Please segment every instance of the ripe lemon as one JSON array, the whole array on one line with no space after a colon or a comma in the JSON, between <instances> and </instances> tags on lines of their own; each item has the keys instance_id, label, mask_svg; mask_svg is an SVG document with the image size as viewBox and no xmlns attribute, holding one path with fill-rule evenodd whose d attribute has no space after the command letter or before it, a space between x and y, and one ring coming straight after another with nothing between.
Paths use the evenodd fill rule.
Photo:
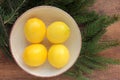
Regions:
<instances>
[{"instance_id":1,"label":"ripe lemon","mask_svg":"<svg viewBox=\"0 0 120 80\"><path fill-rule=\"evenodd\" d=\"M69 55L70 57L68 49L63 45L62 44L58 44L56 45L52 45L48 52L48 60L50 64L54 67L59 69L60 68L64 67L68 62L69 60Z\"/></svg>"},{"instance_id":2,"label":"ripe lemon","mask_svg":"<svg viewBox=\"0 0 120 80\"><path fill-rule=\"evenodd\" d=\"M41 65L46 61L47 57L47 50L44 45L40 44L33 44L25 48L23 55L23 61L28 65L32 67L36 67Z\"/></svg>"},{"instance_id":3,"label":"ripe lemon","mask_svg":"<svg viewBox=\"0 0 120 80\"><path fill-rule=\"evenodd\" d=\"M30 18L26 23L24 28L24 32L27 40L32 43L39 43L44 39L46 31L46 27L43 21L37 18Z\"/></svg>"},{"instance_id":4,"label":"ripe lemon","mask_svg":"<svg viewBox=\"0 0 120 80\"><path fill-rule=\"evenodd\" d=\"M66 41L70 35L70 30L68 26L69 25L67 25L63 22L59 21L55 21L57 22L54 22L48 26L47 31L47 36L48 40L52 43L62 43Z\"/></svg>"}]
</instances>

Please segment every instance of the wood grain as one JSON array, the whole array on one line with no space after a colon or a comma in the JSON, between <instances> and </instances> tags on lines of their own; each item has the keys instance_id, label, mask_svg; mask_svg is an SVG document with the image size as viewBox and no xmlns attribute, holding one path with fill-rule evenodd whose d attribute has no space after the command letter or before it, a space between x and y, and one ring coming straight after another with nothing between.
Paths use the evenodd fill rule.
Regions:
<instances>
[{"instance_id":1,"label":"wood grain","mask_svg":"<svg viewBox=\"0 0 120 80\"><path fill-rule=\"evenodd\" d=\"M32 76L25 72L19 67L18 66L15 62L9 59L0 51L0 80L75 80L71 77L69 77L61 75L53 78L40 78ZM111 16L115 14L120 14L120 0L97 0L97 2L89 9L97 11L100 14L106 14ZM104 70L96 70L96 71L92 73L94 74L86 75L93 80L120 80L120 75L119 77L120 71L120 65L109 65L108 69ZM107 38L120 40L120 22L116 22L116 23L111 25L111 26L108 27L108 31L107 32L103 37ZM116 48L112 48L104 51L100 53L102 55L107 57L111 57L120 59L120 47L114 47Z\"/></svg>"}]
</instances>

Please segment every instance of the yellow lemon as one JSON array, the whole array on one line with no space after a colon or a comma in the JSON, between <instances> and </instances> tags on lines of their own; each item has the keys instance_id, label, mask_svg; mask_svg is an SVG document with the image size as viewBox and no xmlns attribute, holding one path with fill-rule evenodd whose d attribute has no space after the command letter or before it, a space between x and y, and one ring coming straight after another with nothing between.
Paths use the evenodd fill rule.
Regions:
<instances>
[{"instance_id":1,"label":"yellow lemon","mask_svg":"<svg viewBox=\"0 0 120 80\"><path fill-rule=\"evenodd\" d=\"M69 55L70 57L68 49L63 45L62 44L58 44L56 45L52 45L49 50L48 53L48 60L51 65L56 68L61 68L65 66L68 62L69 60Z\"/></svg>"},{"instance_id":2,"label":"yellow lemon","mask_svg":"<svg viewBox=\"0 0 120 80\"><path fill-rule=\"evenodd\" d=\"M45 46L41 44L33 44L25 48L23 55L23 60L25 63L26 64L32 67L36 67L41 65L46 61L47 57L47 50Z\"/></svg>"},{"instance_id":3,"label":"yellow lemon","mask_svg":"<svg viewBox=\"0 0 120 80\"><path fill-rule=\"evenodd\" d=\"M30 18L26 23L24 29L25 35L28 41L32 43L39 43L44 39L46 31L46 27L43 21L37 18Z\"/></svg>"},{"instance_id":4,"label":"yellow lemon","mask_svg":"<svg viewBox=\"0 0 120 80\"><path fill-rule=\"evenodd\" d=\"M63 22L59 21L55 21L57 22L54 22L48 26L47 31L47 36L48 40L52 43L62 43L66 41L70 35L70 30L68 26L69 25L67 25Z\"/></svg>"}]
</instances>

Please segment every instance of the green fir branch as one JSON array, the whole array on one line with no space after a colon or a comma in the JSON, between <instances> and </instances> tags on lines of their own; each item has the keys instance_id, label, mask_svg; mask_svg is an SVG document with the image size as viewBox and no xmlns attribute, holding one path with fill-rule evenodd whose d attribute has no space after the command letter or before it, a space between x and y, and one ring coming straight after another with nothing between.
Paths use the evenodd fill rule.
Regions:
<instances>
[{"instance_id":1,"label":"green fir branch","mask_svg":"<svg viewBox=\"0 0 120 80\"><path fill-rule=\"evenodd\" d=\"M72 4L67 5L67 7L69 11L69 13L73 16L83 13L83 12L87 10L85 9L92 5L95 1L96 0L74 0L74 2L70 3Z\"/></svg>"},{"instance_id":2,"label":"green fir branch","mask_svg":"<svg viewBox=\"0 0 120 80\"><path fill-rule=\"evenodd\" d=\"M89 80L89 79L83 76L78 76L76 80Z\"/></svg>"},{"instance_id":3,"label":"green fir branch","mask_svg":"<svg viewBox=\"0 0 120 80\"><path fill-rule=\"evenodd\" d=\"M76 63L75 66L79 68L77 69L83 73L88 73L88 74L92 73L93 70L89 68L85 65L81 63Z\"/></svg>"},{"instance_id":4,"label":"green fir branch","mask_svg":"<svg viewBox=\"0 0 120 80\"><path fill-rule=\"evenodd\" d=\"M96 48L98 45L98 43L102 36L106 31L105 29L101 31L97 34L91 39L88 41L87 40L87 44L86 48L87 46L87 51L91 54L96 54L96 52L95 52L97 48Z\"/></svg>"},{"instance_id":5,"label":"green fir branch","mask_svg":"<svg viewBox=\"0 0 120 80\"><path fill-rule=\"evenodd\" d=\"M81 14L73 16L77 23L81 24L85 24L89 22L91 22L97 19L98 18L98 14L97 14L93 11L91 12L89 12L82 15Z\"/></svg>"},{"instance_id":6,"label":"green fir branch","mask_svg":"<svg viewBox=\"0 0 120 80\"><path fill-rule=\"evenodd\" d=\"M94 53L98 53L109 48L116 47L120 45L120 42L116 40L114 40L110 41L112 40L108 41L99 42L94 49Z\"/></svg>"},{"instance_id":7,"label":"green fir branch","mask_svg":"<svg viewBox=\"0 0 120 80\"><path fill-rule=\"evenodd\" d=\"M102 69L104 67L102 65L95 63L91 61L87 58L85 57L81 57L80 59L80 63L84 64L85 65L90 69Z\"/></svg>"},{"instance_id":8,"label":"green fir branch","mask_svg":"<svg viewBox=\"0 0 120 80\"><path fill-rule=\"evenodd\" d=\"M83 41L91 40L91 39L95 37L93 36L95 36L101 31L102 31L107 27L109 27L107 26L113 23L118 20L118 19L114 17L112 18L108 16L102 16L104 15L100 16L97 18L97 21L96 19L92 22L90 22L86 24L84 29L82 33L83 37Z\"/></svg>"},{"instance_id":9,"label":"green fir branch","mask_svg":"<svg viewBox=\"0 0 120 80\"><path fill-rule=\"evenodd\" d=\"M84 75L83 77L83 72L79 71L78 74L80 75L77 75L76 80L89 80L89 78L85 77Z\"/></svg>"},{"instance_id":10,"label":"green fir branch","mask_svg":"<svg viewBox=\"0 0 120 80\"><path fill-rule=\"evenodd\" d=\"M73 2L75 0L68 0L70 1L66 0L62 1L64 0L45 0L44 3L44 4L48 5L52 5L56 4L61 5L67 5Z\"/></svg>"},{"instance_id":11,"label":"green fir branch","mask_svg":"<svg viewBox=\"0 0 120 80\"><path fill-rule=\"evenodd\" d=\"M0 47L2 51L3 53L4 51L4 54L11 58L12 57L10 53L9 40L8 34L5 27L1 16L0 17Z\"/></svg>"},{"instance_id":12,"label":"green fir branch","mask_svg":"<svg viewBox=\"0 0 120 80\"><path fill-rule=\"evenodd\" d=\"M10 16L5 19L4 24L13 22L13 21L16 21L11 19L16 19L15 15L17 14L17 12L25 2L26 0L23 0L21 3L18 3L18 1L14 3L14 5L16 4L17 5L17 7L16 6L14 6L14 10L13 10L13 7L11 6L12 7L12 12L11 12L11 15L9 15ZM12 3L9 3L10 5L13 5ZM18 4L18 5L17 5ZM16 8L15 7L16 7ZM7 16L8 16L8 15Z\"/></svg>"}]
</instances>

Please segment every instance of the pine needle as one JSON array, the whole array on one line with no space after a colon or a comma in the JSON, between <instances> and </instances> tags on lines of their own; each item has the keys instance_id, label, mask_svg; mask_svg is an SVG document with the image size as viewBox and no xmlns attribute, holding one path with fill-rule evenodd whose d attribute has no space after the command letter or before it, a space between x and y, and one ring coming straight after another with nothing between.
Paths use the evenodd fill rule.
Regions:
<instances>
[{"instance_id":1,"label":"pine needle","mask_svg":"<svg viewBox=\"0 0 120 80\"><path fill-rule=\"evenodd\" d=\"M16 21L14 19L16 19L15 15L16 15L18 10L21 8L21 7L24 3L26 0L23 0L19 5L18 1L13 4L16 4L17 5L18 4L18 7L16 8L16 6L13 7L12 9L12 12L11 15L9 15L9 17L6 18L4 22L5 25L6 23L11 23L11 22ZM11 3L8 4L13 5ZM14 8L14 10L13 9ZM12 7L12 6L11 7ZM8 15L7 15L8 16ZM13 19L13 20L12 19Z\"/></svg>"},{"instance_id":2,"label":"pine needle","mask_svg":"<svg viewBox=\"0 0 120 80\"><path fill-rule=\"evenodd\" d=\"M9 43L9 39L8 34L2 20L2 17L0 15L0 47L1 49L4 53L5 54L9 56L11 58L12 57L10 53Z\"/></svg>"}]
</instances>

